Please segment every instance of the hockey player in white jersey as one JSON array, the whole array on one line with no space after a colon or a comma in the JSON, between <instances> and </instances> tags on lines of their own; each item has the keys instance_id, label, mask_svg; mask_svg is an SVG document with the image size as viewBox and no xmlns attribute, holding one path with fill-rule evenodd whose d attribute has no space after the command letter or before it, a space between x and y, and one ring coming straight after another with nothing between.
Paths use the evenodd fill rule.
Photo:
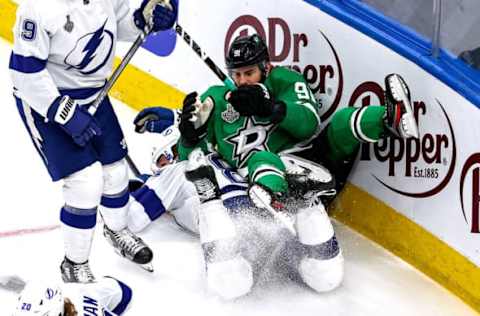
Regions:
<instances>
[{"instance_id":1,"label":"hockey player in white jersey","mask_svg":"<svg viewBox=\"0 0 480 316\"><path fill-rule=\"evenodd\" d=\"M29 282L19 295L17 306L12 316L44 315L55 316L66 316L89 315L106 316L123 315L127 311L132 298L132 291L130 287L124 283L111 277L103 277L97 283L82 285L66 285L62 288L58 285L54 283L35 281Z\"/></svg>"},{"instance_id":2,"label":"hockey player in white jersey","mask_svg":"<svg viewBox=\"0 0 480 316\"><path fill-rule=\"evenodd\" d=\"M210 289L222 297L227 299L241 296L249 292L254 283L259 266L255 262L256 258L246 255L239 245L250 242L249 229L242 220L245 214L252 214L251 209L259 221L263 218L262 211L255 208L247 194L249 183L215 154L204 155L197 151L189 160L175 163L176 153L175 146L179 136L175 127L164 130L161 145L153 155L152 168L154 175L147 180L145 185L131 195L135 198L129 208L129 227L134 231L139 231L168 210L178 224L184 228L199 235L206 263L207 281ZM285 154L281 159L286 164L288 177L291 183L290 189L302 197L303 202L295 203L298 207L287 215L296 236L287 242L278 259L310 287L319 292L329 291L337 287L343 279L343 257L328 216L323 206L318 200L314 203L314 195L323 194L332 194L333 180L330 174L316 165ZM164 109L149 108L141 112L136 119L137 131L160 132L168 123L160 121L165 120L172 122L173 115L165 115Z\"/></svg>"},{"instance_id":3,"label":"hockey player in white jersey","mask_svg":"<svg viewBox=\"0 0 480 316\"><path fill-rule=\"evenodd\" d=\"M172 126L162 131L152 154L151 170L153 175L139 188L134 190L131 194L133 198L129 206L128 219L128 226L131 231L136 233L142 231L152 222L166 212L172 215L179 226L192 233L198 235L198 209L200 202L194 186L191 182L186 180L184 173L187 162L178 163L178 153L175 148L180 135L178 128ZM233 207L243 203L247 197L246 193L247 185L243 177L238 175L215 155L210 155L209 159L215 167L215 171L218 175L224 204L229 207ZM151 125L147 130L153 131ZM157 125L158 121L150 122ZM221 176L225 173L229 176Z\"/></svg>"},{"instance_id":4,"label":"hockey player in white jersey","mask_svg":"<svg viewBox=\"0 0 480 316\"><path fill-rule=\"evenodd\" d=\"M126 161L127 148L119 123L108 98L105 98L94 115L89 114L88 108L98 95L112 70L117 40L132 41L142 32L149 30L155 32L171 28L176 21L178 0L144 0L136 11L130 10L127 0L27 0L20 3L14 28L14 45L9 66L13 82L16 103L22 119L53 181L63 180L63 193L65 204L61 209L60 218L64 235L65 258L60 267L63 280L67 282L91 282L95 280L88 263L98 207L105 224L103 233L121 255L141 265L150 264L153 254L143 241L127 229L128 173Z\"/></svg>"}]
</instances>

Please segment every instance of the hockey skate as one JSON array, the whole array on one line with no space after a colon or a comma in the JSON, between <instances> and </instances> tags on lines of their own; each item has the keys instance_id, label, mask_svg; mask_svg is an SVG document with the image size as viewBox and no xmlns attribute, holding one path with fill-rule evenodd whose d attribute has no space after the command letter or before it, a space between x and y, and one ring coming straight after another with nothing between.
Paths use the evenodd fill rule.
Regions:
<instances>
[{"instance_id":1,"label":"hockey skate","mask_svg":"<svg viewBox=\"0 0 480 316\"><path fill-rule=\"evenodd\" d=\"M385 79L385 96L386 110L385 123L388 130L396 136L403 138L408 138L412 137L417 138L419 137L418 127L414 115L411 100L410 90L402 77L397 74L388 74Z\"/></svg>"},{"instance_id":2,"label":"hockey skate","mask_svg":"<svg viewBox=\"0 0 480 316\"><path fill-rule=\"evenodd\" d=\"M220 199L220 192L213 168L207 164L206 158L201 150L197 149L190 153L187 167L185 173L186 178L193 183L199 196L201 203L204 203L216 199Z\"/></svg>"},{"instance_id":3,"label":"hockey skate","mask_svg":"<svg viewBox=\"0 0 480 316\"><path fill-rule=\"evenodd\" d=\"M97 282L91 271L88 261L81 263L76 263L72 261L65 257L63 261L60 266L62 276L62 280L66 283L90 283Z\"/></svg>"},{"instance_id":4,"label":"hockey skate","mask_svg":"<svg viewBox=\"0 0 480 316\"><path fill-rule=\"evenodd\" d=\"M153 266L151 262L153 258L153 253L151 249L144 243L142 239L131 232L126 228L119 231L115 231L111 230L104 224L104 235L109 243L113 246L115 250L118 254L139 265L144 269L150 272L154 272Z\"/></svg>"},{"instance_id":5,"label":"hockey skate","mask_svg":"<svg viewBox=\"0 0 480 316\"><path fill-rule=\"evenodd\" d=\"M286 168L285 177L288 183L289 195L290 197L307 201L323 196L333 196L336 194L335 185L335 179L327 169L320 165L293 155L285 154L280 157Z\"/></svg>"}]
</instances>

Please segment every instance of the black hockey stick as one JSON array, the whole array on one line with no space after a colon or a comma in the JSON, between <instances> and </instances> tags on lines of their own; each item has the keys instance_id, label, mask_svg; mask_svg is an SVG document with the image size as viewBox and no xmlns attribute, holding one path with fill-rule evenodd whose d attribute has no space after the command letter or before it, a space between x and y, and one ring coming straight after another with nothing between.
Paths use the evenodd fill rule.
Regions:
<instances>
[{"instance_id":1,"label":"black hockey stick","mask_svg":"<svg viewBox=\"0 0 480 316\"><path fill-rule=\"evenodd\" d=\"M94 115L100 105L108 94L111 89L134 55L138 49L143 43L145 39L149 34L142 32L137 38L121 61L120 63L106 83L93 103L88 109L88 112L92 115Z\"/></svg>"},{"instance_id":2,"label":"black hockey stick","mask_svg":"<svg viewBox=\"0 0 480 316\"><path fill-rule=\"evenodd\" d=\"M175 27L176 32L192 49L204 62L213 72L229 89L233 90L237 89L236 88L235 84L232 79L221 70L213 61L202 49L197 43L196 41L192 39L190 35L184 30L182 26L177 23Z\"/></svg>"}]
</instances>

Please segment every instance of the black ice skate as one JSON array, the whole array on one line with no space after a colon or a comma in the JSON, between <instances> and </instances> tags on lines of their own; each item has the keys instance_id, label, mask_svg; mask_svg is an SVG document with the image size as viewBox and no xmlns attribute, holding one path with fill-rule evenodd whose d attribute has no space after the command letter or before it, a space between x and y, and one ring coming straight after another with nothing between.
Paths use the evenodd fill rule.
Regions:
<instances>
[{"instance_id":1,"label":"black ice skate","mask_svg":"<svg viewBox=\"0 0 480 316\"><path fill-rule=\"evenodd\" d=\"M388 74L385 79L385 95L386 111L385 122L387 129L395 135L402 138L419 137L418 127L414 115L411 100L410 90L402 77L397 74Z\"/></svg>"},{"instance_id":2,"label":"black ice skate","mask_svg":"<svg viewBox=\"0 0 480 316\"><path fill-rule=\"evenodd\" d=\"M97 282L91 271L88 261L81 263L76 263L72 261L65 257L63 261L60 266L61 273L62 279L65 283L90 283Z\"/></svg>"},{"instance_id":3,"label":"black ice skate","mask_svg":"<svg viewBox=\"0 0 480 316\"><path fill-rule=\"evenodd\" d=\"M293 155L285 154L280 157L286 168L285 177L288 183L289 197L292 198L301 200L308 204L316 203L320 197L332 197L336 195L335 183L335 179L327 169L320 165Z\"/></svg>"},{"instance_id":4,"label":"black ice skate","mask_svg":"<svg viewBox=\"0 0 480 316\"><path fill-rule=\"evenodd\" d=\"M139 265L144 269L150 272L153 272L153 266L151 262L153 258L153 253L151 249L144 243L142 239L131 232L126 228L119 231L115 231L111 230L104 224L104 235L109 243L112 245L117 253L131 261Z\"/></svg>"},{"instance_id":5,"label":"black ice skate","mask_svg":"<svg viewBox=\"0 0 480 316\"><path fill-rule=\"evenodd\" d=\"M190 153L187 167L185 173L186 178L194 184L201 203L204 203L213 200L220 199L220 192L217 180L216 179L214 169L208 164L205 156L201 150L197 149Z\"/></svg>"}]
</instances>

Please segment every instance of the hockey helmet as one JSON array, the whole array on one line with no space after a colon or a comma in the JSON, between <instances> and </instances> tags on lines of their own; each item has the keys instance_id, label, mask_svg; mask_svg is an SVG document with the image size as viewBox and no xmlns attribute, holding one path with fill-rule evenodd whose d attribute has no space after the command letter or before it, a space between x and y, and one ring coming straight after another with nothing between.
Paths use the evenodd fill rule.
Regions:
<instances>
[{"instance_id":1,"label":"hockey helmet","mask_svg":"<svg viewBox=\"0 0 480 316\"><path fill-rule=\"evenodd\" d=\"M13 315L14 316L39 315L46 316L60 316L64 315L64 300L62 292L59 286L55 284L50 284L37 281L33 281L28 283L19 295L17 306Z\"/></svg>"},{"instance_id":2,"label":"hockey helmet","mask_svg":"<svg viewBox=\"0 0 480 316\"><path fill-rule=\"evenodd\" d=\"M155 148L152 154L152 158L151 169L153 173L158 173L165 165L170 164L175 162L178 156L176 146L177 148L177 143L180 137L180 132L176 126L171 126L161 133L161 138L159 144L159 146Z\"/></svg>"},{"instance_id":3,"label":"hockey helmet","mask_svg":"<svg viewBox=\"0 0 480 316\"><path fill-rule=\"evenodd\" d=\"M254 34L249 36L239 36L234 39L228 51L225 61L228 70L237 69L242 67L254 65L258 64L263 72L266 67L266 63L270 61L268 50L264 40L257 34Z\"/></svg>"}]
</instances>

